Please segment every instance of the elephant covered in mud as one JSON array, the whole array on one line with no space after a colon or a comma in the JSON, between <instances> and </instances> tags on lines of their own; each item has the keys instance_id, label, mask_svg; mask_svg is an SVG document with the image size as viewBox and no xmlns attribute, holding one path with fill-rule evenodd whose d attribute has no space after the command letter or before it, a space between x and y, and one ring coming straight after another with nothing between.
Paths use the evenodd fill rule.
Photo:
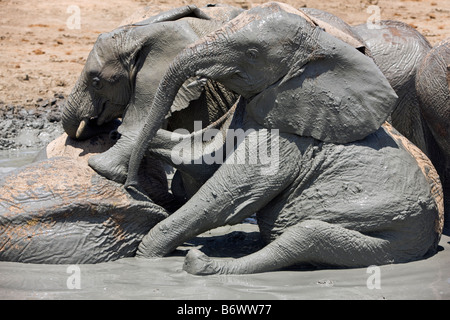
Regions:
<instances>
[{"instance_id":1,"label":"elephant covered in mud","mask_svg":"<svg viewBox=\"0 0 450 320\"><path fill-rule=\"evenodd\" d=\"M133 193L140 190L138 167L147 149L154 139L172 105L178 90L186 80L194 76L215 80L241 96L235 116L240 116L242 135L226 159L185 205L151 229L139 245L137 257L160 257L169 253L182 243L207 230L227 224L235 224L256 213L262 238L267 244L262 250L235 260L212 260L197 250L190 250L183 269L195 274L264 272L298 264L310 264L323 266L358 267L374 264L399 263L422 258L435 253L442 229L443 219L442 189L436 172L427 158L389 125L382 126L393 110L397 97L387 80L372 60L350 45L325 32L292 7L278 3L269 3L244 12L214 32L182 51L175 59L162 79L145 124L137 139L137 144L131 155L125 187Z\"/></svg>"},{"instance_id":2,"label":"elephant covered in mud","mask_svg":"<svg viewBox=\"0 0 450 320\"><path fill-rule=\"evenodd\" d=\"M446 215L445 226L446 232L450 233L450 131L450 39L446 39L435 45L422 60L418 68L415 80L416 87L421 113L427 124L432 134L432 138L437 146L430 151L430 157L434 164L441 178L444 191L445 209Z\"/></svg>"},{"instance_id":3,"label":"elephant covered in mud","mask_svg":"<svg viewBox=\"0 0 450 320\"><path fill-rule=\"evenodd\" d=\"M384 20L379 23L379 28L373 29L368 28L367 24L361 24L351 29L362 38L368 47L375 62L386 77L399 97L393 110L390 121L396 129L424 152L434 165L440 177L444 190L446 221L450 220L449 211L450 185L448 169L450 165L449 151L450 138L445 133L450 121L448 114L450 109L449 103L448 84L449 79L447 67L449 63L449 51L442 50L445 46L445 41L433 48L423 35L409 25L399 21ZM438 58L431 58L433 55Z\"/></svg>"},{"instance_id":4,"label":"elephant covered in mud","mask_svg":"<svg viewBox=\"0 0 450 320\"><path fill-rule=\"evenodd\" d=\"M155 224L168 216L169 212L163 208L162 204L170 204L171 199L168 193L164 195L164 183L167 192L167 182L163 169L158 162L147 163L141 168L142 178L141 183L152 188L143 187L156 202L136 200L125 191L122 185L100 176L87 165L87 157L106 150L114 144L107 134L102 134L90 140L79 142L72 140L66 136L62 136L48 145L46 152L46 159L35 162L0 177L0 261L55 264L96 263L134 256L141 239Z\"/></svg>"},{"instance_id":5,"label":"elephant covered in mud","mask_svg":"<svg viewBox=\"0 0 450 320\"><path fill-rule=\"evenodd\" d=\"M242 10L229 6L209 6L201 8L191 5L163 12L142 21L120 27L111 32L100 35L88 57L84 68L68 99L62 117L63 128L71 138L85 139L110 129L107 125L115 119L122 118L122 124L119 128L119 139L113 147L102 153L90 158L89 163L96 171L114 181L124 182L126 174L126 160L130 155L134 144L134 140L142 125L152 101L160 80L173 58L188 45L221 26L224 22L236 16ZM236 100L235 95L225 90L216 83L199 81L190 78L183 86L173 104L170 117L166 122L167 128L171 130L179 128L192 128L194 120L202 121L206 126L223 116Z\"/></svg>"}]
</instances>

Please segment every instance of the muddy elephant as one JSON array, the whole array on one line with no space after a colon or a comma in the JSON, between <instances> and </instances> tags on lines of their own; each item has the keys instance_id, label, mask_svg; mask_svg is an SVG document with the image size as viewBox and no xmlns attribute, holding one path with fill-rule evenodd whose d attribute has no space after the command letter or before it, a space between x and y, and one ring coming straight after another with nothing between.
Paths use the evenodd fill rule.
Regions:
<instances>
[{"instance_id":1,"label":"muddy elephant","mask_svg":"<svg viewBox=\"0 0 450 320\"><path fill-rule=\"evenodd\" d=\"M450 198L448 176L449 159L446 153L450 142L449 137L436 132L448 124L450 119L446 115L449 109L448 102L448 78L445 73L449 58L448 53L440 49L439 67L429 66L430 57L438 51L432 47L425 37L416 30L403 22L386 20L379 23L379 28L373 29L368 28L367 24L363 24L353 27L354 31L360 35L370 50L374 60L388 80L399 97L391 116L390 121L395 128L423 151L431 160L438 172L444 188L445 199ZM446 200L446 208L450 205ZM447 53L447 61L444 60Z\"/></svg>"},{"instance_id":2,"label":"muddy elephant","mask_svg":"<svg viewBox=\"0 0 450 320\"><path fill-rule=\"evenodd\" d=\"M169 253L182 243L203 232L222 225L238 223L256 212L261 235L267 245L258 252L235 260L213 260L193 249L186 257L184 269L195 274L264 272L298 264L310 264L322 266L356 267L416 260L435 253L442 229L442 189L434 169L423 154L389 126L381 127L393 109L397 97L387 80L372 60L351 46L323 31L292 7L278 3L268 3L245 12L222 27L189 47L177 56L162 79L145 124L129 161L126 188L132 193L140 190L137 168L175 98L177 90L189 77L198 76L219 81L226 87L241 95L238 107L242 108L242 134L233 151L185 205L151 229L143 239L137 251L137 257L160 257Z\"/></svg>"},{"instance_id":3,"label":"muddy elephant","mask_svg":"<svg viewBox=\"0 0 450 320\"><path fill-rule=\"evenodd\" d=\"M39 160L0 177L0 261L9 261L29 263L64 264L99 263L134 256L141 239L155 224L168 216L170 212L154 202L136 200L125 191L122 185L102 177L88 166L87 157L106 150L114 144L107 134L101 134L94 138L82 142L76 141L64 135L49 144L45 153L40 156L47 159ZM151 192L146 194L162 204L170 205L170 193L163 195L164 185L167 192L167 182L164 171L158 171L158 163L144 165L141 170L143 179L141 183L152 187L142 189Z\"/></svg>"},{"instance_id":4,"label":"muddy elephant","mask_svg":"<svg viewBox=\"0 0 450 320\"><path fill-rule=\"evenodd\" d=\"M189 44L195 41L201 36L214 30L223 24L223 19L230 19L242 10L227 6L209 6L200 9L191 5L163 12L142 21L120 27L111 32L100 35L88 57L84 68L68 99L62 115L62 123L65 131L71 138L85 139L104 131L108 131L107 124L117 118L122 118L122 125L118 128L119 138L116 144L105 152L90 158L89 163L96 171L114 181L122 182L126 179L123 162L130 156L134 140L150 107L161 77L174 57ZM198 81L194 78L187 81L179 93L173 104L167 126L170 129L191 127L194 120L203 121L205 126L221 117L231 106L236 98L233 93L223 90L217 83Z\"/></svg>"},{"instance_id":5,"label":"muddy elephant","mask_svg":"<svg viewBox=\"0 0 450 320\"><path fill-rule=\"evenodd\" d=\"M421 115L419 107L419 101L415 85L416 74L418 66L422 60L430 50L431 46L424 36L415 29L405 23L399 21L383 20L379 22L376 29L366 24L361 24L353 27L352 30L362 38L370 50L372 57L377 65L386 77L398 96L399 97L392 113L390 121L395 128L429 156L432 146L429 141L431 136L426 123Z\"/></svg>"},{"instance_id":6,"label":"muddy elephant","mask_svg":"<svg viewBox=\"0 0 450 320\"><path fill-rule=\"evenodd\" d=\"M445 226L446 232L450 233L450 131L450 39L446 39L435 45L430 51L422 60L418 68L415 80L420 109L422 115L428 125L437 146L431 151L430 156L434 164L440 175L444 190L445 208L446 213Z\"/></svg>"}]
</instances>

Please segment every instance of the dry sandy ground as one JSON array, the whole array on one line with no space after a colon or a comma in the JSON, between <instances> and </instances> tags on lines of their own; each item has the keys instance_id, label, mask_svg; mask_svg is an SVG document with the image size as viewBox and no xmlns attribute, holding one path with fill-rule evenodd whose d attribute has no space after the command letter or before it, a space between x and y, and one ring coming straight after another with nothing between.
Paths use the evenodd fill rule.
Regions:
<instances>
[{"instance_id":1,"label":"dry sandy ground","mask_svg":"<svg viewBox=\"0 0 450 320\"><path fill-rule=\"evenodd\" d=\"M47 99L53 97L55 93L69 94L99 33L110 31L119 25L121 21L147 5L169 8L193 3L199 6L207 4L205 0L196 1L174 0L148 1L130 0L58 0L41 1L13 0L0 0L0 103L0 107L9 104L34 107L37 99ZM379 7L380 18L400 20L410 24L425 35L432 44L450 36L450 0L418 0L414 1L400 0L329 0L325 1L301 0L287 0L286 2L296 7L313 7L331 12L351 24L364 23L377 12L368 10L369 6ZM250 8L265 1L225 0L221 2L246 8Z\"/></svg>"}]
</instances>

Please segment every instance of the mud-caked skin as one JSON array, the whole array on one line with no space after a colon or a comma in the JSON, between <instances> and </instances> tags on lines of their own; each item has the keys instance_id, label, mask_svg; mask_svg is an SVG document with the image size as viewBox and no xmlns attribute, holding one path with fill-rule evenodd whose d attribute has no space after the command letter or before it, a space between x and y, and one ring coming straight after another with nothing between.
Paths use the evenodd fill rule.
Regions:
<instances>
[{"instance_id":1,"label":"mud-caked skin","mask_svg":"<svg viewBox=\"0 0 450 320\"><path fill-rule=\"evenodd\" d=\"M446 215L445 224L446 233L450 233L450 127L450 38L437 43L424 58L418 68L416 79L416 88L420 104L420 110L432 134L431 140L435 140L435 146L430 153L430 157L434 164L440 175L444 190L445 208Z\"/></svg>"},{"instance_id":2,"label":"mud-caked skin","mask_svg":"<svg viewBox=\"0 0 450 320\"><path fill-rule=\"evenodd\" d=\"M352 30L362 38L367 46L370 50L372 57L377 65L386 77L398 96L398 99L391 115L391 122L395 128L428 155L431 147L427 141L429 133L427 126L421 115L419 107L419 102L415 86L415 82L417 70L422 60L430 50L431 46L424 36L415 29L401 21L381 20L375 27L365 24L361 24L353 27Z\"/></svg>"},{"instance_id":3,"label":"mud-caked skin","mask_svg":"<svg viewBox=\"0 0 450 320\"><path fill-rule=\"evenodd\" d=\"M179 87L192 75L213 79L241 95L240 106L244 109L241 128L247 133L230 156L201 187L184 206L158 224L143 238L137 253L138 257L157 257L166 255L184 242L207 230L227 224L235 224L256 212L262 237L268 244L258 252L235 260L212 260L197 251L189 252L183 269L195 274L228 273L252 273L274 270L297 264L311 264L324 266L354 267L411 261L435 253L442 229L443 208L441 184L435 170L427 158L391 127L381 127L393 110L397 97L387 80L372 60L352 46L327 33L292 7L278 3L268 3L245 12L218 30L192 45L177 56L162 80L136 147L130 158L126 186L130 192L139 188L137 167L156 134L160 123L171 106ZM269 144L271 152L255 162L248 162L248 150L266 151Z\"/></svg>"},{"instance_id":4,"label":"mud-caked skin","mask_svg":"<svg viewBox=\"0 0 450 320\"><path fill-rule=\"evenodd\" d=\"M397 130L424 152L434 165L439 175L444 188L446 215L449 215L450 198L449 161L450 140L447 129L450 122L449 115L449 75L448 67L450 59L449 40L444 40L433 48L423 35L409 25L399 21L383 20L378 23L377 28L369 28L367 24L361 24L351 29L362 38L370 50L372 57L399 97L391 115L391 123ZM446 233L449 228L446 223Z\"/></svg>"},{"instance_id":5,"label":"mud-caked skin","mask_svg":"<svg viewBox=\"0 0 450 320\"><path fill-rule=\"evenodd\" d=\"M121 185L99 175L86 165L68 157L55 157L28 165L0 178L0 261L9 261L31 263L64 264L96 263L134 256L141 239L155 224L168 216L168 211L150 201L137 201L126 192Z\"/></svg>"}]
</instances>

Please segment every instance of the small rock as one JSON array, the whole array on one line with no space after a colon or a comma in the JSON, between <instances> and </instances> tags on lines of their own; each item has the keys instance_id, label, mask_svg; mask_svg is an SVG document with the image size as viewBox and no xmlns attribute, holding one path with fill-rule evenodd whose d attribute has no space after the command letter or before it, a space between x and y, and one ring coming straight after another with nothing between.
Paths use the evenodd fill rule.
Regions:
<instances>
[{"instance_id":1,"label":"small rock","mask_svg":"<svg viewBox=\"0 0 450 320\"><path fill-rule=\"evenodd\" d=\"M39 104L39 106L44 108L48 106L49 104L49 100L47 99L43 101Z\"/></svg>"},{"instance_id":2,"label":"small rock","mask_svg":"<svg viewBox=\"0 0 450 320\"><path fill-rule=\"evenodd\" d=\"M52 112L47 115L47 120L50 122L57 122L61 121L61 113L59 112Z\"/></svg>"},{"instance_id":3,"label":"small rock","mask_svg":"<svg viewBox=\"0 0 450 320\"><path fill-rule=\"evenodd\" d=\"M18 113L18 114L21 119L25 119L28 115L28 113L26 109L22 108Z\"/></svg>"},{"instance_id":4,"label":"small rock","mask_svg":"<svg viewBox=\"0 0 450 320\"><path fill-rule=\"evenodd\" d=\"M41 119L37 119L32 122L31 123L31 127L35 129L42 129L44 126L44 121Z\"/></svg>"}]
</instances>

